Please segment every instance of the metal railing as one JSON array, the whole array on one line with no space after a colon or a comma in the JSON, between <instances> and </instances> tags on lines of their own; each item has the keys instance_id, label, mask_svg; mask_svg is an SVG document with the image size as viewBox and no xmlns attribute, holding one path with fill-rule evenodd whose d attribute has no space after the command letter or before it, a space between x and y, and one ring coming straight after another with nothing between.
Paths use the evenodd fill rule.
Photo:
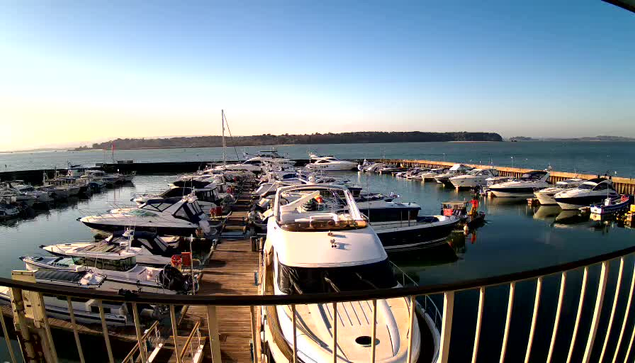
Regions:
<instances>
[{"instance_id":1,"label":"metal railing","mask_svg":"<svg viewBox=\"0 0 635 363\"><path fill-rule=\"evenodd\" d=\"M577 342L584 345L583 362L590 362L593 349L600 350L600 360L615 362L621 353L629 359L635 336L635 327L628 323L633 316L631 309L635 279L635 264L628 291L628 298L623 316L617 316L616 309L623 286L622 281L626 258L635 253L635 246L624 249L572 262L509 274L452 283L421 286L407 286L411 279L402 275L403 288L331 293L286 295L179 295L142 294L89 291L76 288L39 284L0 278L0 285L9 287L12 291L14 316L21 341L22 354L27 362L36 359L34 347L29 344L33 334L40 334L39 342L48 349L47 361L57 362L55 346L50 333L49 319L41 318L46 313L42 294L64 297L70 302L70 298L97 299L104 342L110 363L114 361L108 326L102 301L129 303L132 311L137 341L142 342L144 335L139 317L139 304L165 305L169 307L172 338L177 362L185 362L184 350L189 349L193 336L189 334L187 346L179 346L175 307L185 305L205 307L207 336L210 344L210 353L214 362L220 362L222 343L219 338L219 326L216 308L220 306L241 306L250 308L255 362L260 361L259 346L260 335L255 330L258 325L256 309L261 307L287 305L294 311L300 304L332 304L334 311L339 303L354 301L370 301L373 307L374 322L372 328L373 338L376 334L377 299L406 298L410 303L410 328L415 320L415 300L422 296L425 312L438 310L429 295L443 294L443 312L430 317L440 329L439 354L435 361L448 363L453 327L455 293L470 290L479 292L474 341L472 345L472 362L476 362L481 342L481 332L486 288L496 286L508 286L507 305L503 335L499 356L499 362L505 361L510 336L512 313L517 302L515 298L517 283L535 280L535 295L524 356L524 362L532 361L532 352L537 338L536 327L538 319L552 319L539 316L544 278L551 276L561 277L556 311L550 336L539 336L550 341L547 362L553 361L556 340L563 311L562 305L569 271L582 269L583 273L572 336L569 344L567 361L571 361ZM594 301L590 327L582 332L581 325L586 292L589 286L589 268L595 264L601 267L598 286ZM619 268L615 282L615 294L610 302L611 306L606 329L599 330L600 321L609 277L609 266L612 261L619 262ZM70 320L81 362L85 361L86 351L82 350L76 319L70 308ZM27 324L26 299L35 310L38 304L34 304L39 295L40 314L34 314L35 330L30 330L34 324ZM0 320L12 361L16 363L16 354L7 338L9 329L4 318ZM607 347L613 330L619 326L619 333L611 352ZM138 348L141 361L148 361L153 353L146 351L142 344ZM290 346L295 361L298 354L295 333ZM298 333L298 325L296 314L292 314L294 332ZM337 330L333 330L333 347L337 346ZM374 342L371 351L371 362L376 356ZM333 362L338 361L337 349L333 349ZM413 345L410 340L408 352L410 357Z\"/></svg>"}]
</instances>

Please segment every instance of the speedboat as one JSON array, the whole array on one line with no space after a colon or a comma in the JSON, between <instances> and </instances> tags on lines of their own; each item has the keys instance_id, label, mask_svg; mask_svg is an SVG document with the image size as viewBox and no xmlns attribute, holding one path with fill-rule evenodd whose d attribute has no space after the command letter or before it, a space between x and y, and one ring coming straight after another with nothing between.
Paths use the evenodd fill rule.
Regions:
<instances>
[{"instance_id":1,"label":"speedboat","mask_svg":"<svg viewBox=\"0 0 635 363\"><path fill-rule=\"evenodd\" d=\"M340 160L335 157L331 156L323 156L321 157L312 158L314 161L306 165L307 169L315 171L319 170L326 171L346 171L353 170L357 169L358 164L355 162L344 160Z\"/></svg>"},{"instance_id":2,"label":"speedboat","mask_svg":"<svg viewBox=\"0 0 635 363\"><path fill-rule=\"evenodd\" d=\"M557 182L555 186L540 190L534 193L535 197L540 201L540 205L558 205L554 197L558 193L559 193L568 189L576 188L584 182L584 180L575 178L573 179L569 179Z\"/></svg>"},{"instance_id":3,"label":"speedboat","mask_svg":"<svg viewBox=\"0 0 635 363\"><path fill-rule=\"evenodd\" d=\"M451 177L449 181L456 189L465 188L476 188L483 187L487 185L487 179L492 177L496 177L499 175L498 170L494 169L473 169L464 175L460 175Z\"/></svg>"},{"instance_id":4,"label":"speedboat","mask_svg":"<svg viewBox=\"0 0 635 363\"><path fill-rule=\"evenodd\" d=\"M447 172L448 168L435 168L421 174L420 174L422 182L423 181L435 181L435 177L446 172Z\"/></svg>"},{"instance_id":5,"label":"speedboat","mask_svg":"<svg viewBox=\"0 0 635 363\"><path fill-rule=\"evenodd\" d=\"M474 168L461 164L454 164L447 172L436 175L434 178L436 182L445 186L453 186L449 179L455 176L467 174L466 173Z\"/></svg>"},{"instance_id":6,"label":"speedboat","mask_svg":"<svg viewBox=\"0 0 635 363\"><path fill-rule=\"evenodd\" d=\"M69 287L73 287L88 290L93 290L100 289L106 281L106 276L91 272L80 272L47 270L46 269L34 271L35 282L39 285L48 285ZM78 299L71 299L72 311L77 322L83 324L101 324L101 319L99 309L100 301L96 299ZM133 320L125 303L103 301L104 320L108 326L126 326L133 325ZM53 318L66 320L70 320L70 314L68 301L48 294L42 294L47 316ZM5 304L11 304L12 296L11 288L2 286L0 289L0 303Z\"/></svg>"},{"instance_id":7,"label":"speedboat","mask_svg":"<svg viewBox=\"0 0 635 363\"><path fill-rule=\"evenodd\" d=\"M349 191L343 187L331 185L308 185L279 188L274 203L273 216L268 219L267 237L264 248L265 274L263 293L273 295L309 294L395 288L399 286L380 240L358 209ZM411 330L409 315L410 301L404 298L377 300L376 341L372 341L373 324L369 318L373 316L372 301L341 302L337 304L338 314L336 347L333 346L334 324L333 304L327 303L271 306L263 308L263 320L265 349L277 363L293 361L294 344L299 362L324 362L333 360L334 350L338 361L355 362L367 362L374 348L376 362L406 362L408 358L408 341L412 341L412 361L417 361L421 347L421 328L433 330L429 325L422 327L417 319L413 321Z\"/></svg>"},{"instance_id":8,"label":"speedboat","mask_svg":"<svg viewBox=\"0 0 635 363\"><path fill-rule=\"evenodd\" d=\"M20 258L26 265L27 270L34 271L43 269L70 272L91 271L98 274L106 276L106 280L100 289L111 291L128 291L167 294L189 294L198 289L198 282L199 274L194 274L194 280L192 274L185 274L170 265L160 268L138 265L134 253L124 251L118 254L111 254L95 251L71 257L61 257L21 256Z\"/></svg>"},{"instance_id":9,"label":"speedboat","mask_svg":"<svg viewBox=\"0 0 635 363\"><path fill-rule=\"evenodd\" d=\"M159 194L145 193L130 199L140 206L144 204L149 200L156 199L171 199L176 198L180 199L193 193L197 198L197 202L203 211L209 214L212 209L217 207L221 200L215 184L209 184L206 188L196 189L188 187L179 187L171 188Z\"/></svg>"},{"instance_id":10,"label":"speedboat","mask_svg":"<svg viewBox=\"0 0 635 363\"><path fill-rule=\"evenodd\" d=\"M0 221L5 220L6 220L18 217L20 213L20 210L14 206L13 205L2 202L2 200L0 197Z\"/></svg>"},{"instance_id":11,"label":"speedboat","mask_svg":"<svg viewBox=\"0 0 635 363\"><path fill-rule=\"evenodd\" d=\"M182 236L189 236L200 231L206 235L213 232L206 214L200 208L196 196L189 195L179 200L169 199L152 199L137 208L128 208L114 209L105 214L84 217L79 220L90 228L100 231L112 232L125 230L129 227L139 231L150 231L162 234Z\"/></svg>"},{"instance_id":12,"label":"speedboat","mask_svg":"<svg viewBox=\"0 0 635 363\"><path fill-rule=\"evenodd\" d=\"M373 222L371 226L377 234L387 252L408 250L431 246L440 243L445 243L449 236L461 220L453 216L450 217L437 215L439 216L419 216L415 220L411 221Z\"/></svg>"},{"instance_id":13,"label":"speedboat","mask_svg":"<svg viewBox=\"0 0 635 363\"><path fill-rule=\"evenodd\" d=\"M548 171L531 171L524 174L518 179L493 185L489 187L490 192L495 196L501 198L528 198L533 196L535 191L544 189L550 186L547 181L550 175Z\"/></svg>"},{"instance_id":14,"label":"speedboat","mask_svg":"<svg viewBox=\"0 0 635 363\"><path fill-rule=\"evenodd\" d=\"M596 178L584 182L576 188L563 191L555 195L554 197L559 206L564 210L571 210L578 209L582 207L587 207L593 204L601 203L607 198L616 198L620 196L615 190L612 182L610 179L600 178Z\"/></svg>"},{"instance_id":15,"label":"speedboat","mask_svg":"<svg viewBox=\"0 0 635 363\"><path fill-rule=\"evenodd\" d=\"M141 231L129 231L125 232L116 232L100 242L84 242L64 243L45 246L39 246L44 250L54 255L75 257L90 256L97 254L111 254L115 255L130 254L134 254L137 263L150 266L158 266L162 267L171 263L172 256L181 254L182 250L178 247L180 239L172 237L159 237L156 233Z\"/></svg>"}]
</instances>

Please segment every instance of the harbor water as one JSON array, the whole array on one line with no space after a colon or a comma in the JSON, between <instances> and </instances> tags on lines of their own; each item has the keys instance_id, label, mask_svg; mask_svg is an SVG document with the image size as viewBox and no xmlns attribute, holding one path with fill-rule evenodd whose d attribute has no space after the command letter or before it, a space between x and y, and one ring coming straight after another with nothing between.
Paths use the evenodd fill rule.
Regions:
<instances>
[{"instance_id":1,"label":"harbor water","mask_svg":"<svg viewBox=\"0 0 635 363\"><path fill-rule=\"evenodd\" d=\"M536 141L534 142L476 142L464 143L442 142L400 143L291 145L278 145L274 147L281 153L295 159L307 159L309 152L332 155L346 159L382 158L397 159L415 159L447 161L538 169L542 170L550 166L555 170L575 172L587 174L609 174L624 177L635 177L635 165L632 161L635 154L635 142L586 142L564 141ZM113 154L111 150L88 150L86 151L59 151L0 153L0 171L66 168L68 163L88 165L103 162L112 162ZM116 150L115 144L114 160L132 160L136 162L161 162L198 161L202 162L222 159L222 148L120 150ZM228 159L242 158L244 151L251 153L270 148L271 146L244 147L229 148L227 154Z\"/></svg>"},{"instance_id":2,"label":"harbor water","mask_svg":"<svg viewBox=\"0 0 635 363\"><path fill-rule=\"evenodd\" d=\"M394 261L421 285L444 283L523 271L585 258L631 246L635 240L635 231L611 223L593 222L574 213L562 212L556 207L529 207L524 200L511 202L500 199L486 199L481 202L481 209L487 213L487 223L472 234L454 233L446 245L390 256ZM133 183L95 195L88 199L75 199L47 211L35 211L31 217L0 224L0 275L9 278L11 270L25 268L18 257L24 255L45 255L39 246L43 245L92 239L92 232L78 221L78 217L105 212L113 208L134 205L130 200L137 193L164 190L176 175L136 176ZM403 201L414 201L422 206L421 214L439 214L441 202L453 200L470 200L471 192L442 188L438 184L398 179L388 175L369 175L350 172L339 174L371 191L398 193ZM505 318L508 287L487 288L487 295L482 336L479 361L497 361ZM468 361L471 357L478 293L472 291L457 294L450 361ZM523 358L525 346L516 346L516 341L526 342L533 305L535 282L518 283L508 353L508 361L518 361ZM554 361L565 360L573 324L571 317L577 308L581 273L575 272L568 275L563 317ZM537 334L549 334L553 320L559 285L559 275L545 279L537 329ZM588 328L598 279L599 269L591 268L581 331ZM548 347L536 342L532 358L545 360ZM633 261L628 259L622 280L631 281ZM613 263L609 281L615 281L617 265ZM577 347L572 361L577 361L584 349ZM614 288L609 284L606 299L612 299ZM624 309L626 297L622 296L617 310ZM74 353L69 351L64 359L74 360ZM96 341L95 351L106 350ZM9 359L3 347L1 359ZM580 338L576 346L585 343L585 338ZM440 296L435 296L436 301L441 305ZM608 302L603 308L610 309ZM72 343L72 334L68 338Z\"/></svg>"}]
</instances>

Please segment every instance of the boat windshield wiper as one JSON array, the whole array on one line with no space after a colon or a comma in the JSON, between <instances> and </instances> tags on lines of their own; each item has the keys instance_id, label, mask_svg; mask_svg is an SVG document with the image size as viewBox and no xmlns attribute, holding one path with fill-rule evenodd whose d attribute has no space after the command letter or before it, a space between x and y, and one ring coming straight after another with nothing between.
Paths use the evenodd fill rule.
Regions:
<instances>
[{"instance_id":1,"label":"boat windshield wiper","mask_svg":"<svg viewBox=\"0 0 635 363\"><path fill-rule=\"evenodd\" d=\"M339 293L341 291L337 286L331 279L326 276L324 276L324 280L332 287L334 291Z\"/></svg>"},{"instance_id":2,"label":"boat windshield wiper","mask_svg":"<svg viewBox=\"0 0 635 363\"><path fill-rule=\"evenodd\" d=\"M292 284L294 288L299 294L303 294L303 291L302 290L295 281L292 280Z\"/></svg>"},{"instance_id":3,"label":"boat windshield wiper","mask_svg":"<svg viewBox=\"0 0 635 363\"><path fill-rule=\"evenodd\" d=\"M373 288L374 289L378 289L378 287L370 281L364 278L357 272L355 274L358 278L361 281L367 284Z\"/></svg>"}]
</instances>

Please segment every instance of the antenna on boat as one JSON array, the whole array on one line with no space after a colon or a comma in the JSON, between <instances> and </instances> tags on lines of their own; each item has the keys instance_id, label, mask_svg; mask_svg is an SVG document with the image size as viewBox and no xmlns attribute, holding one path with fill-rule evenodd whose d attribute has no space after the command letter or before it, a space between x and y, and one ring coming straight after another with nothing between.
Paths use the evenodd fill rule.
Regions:
<instances>
[{"instance_id":1,"label":"antenna on boat","mask_svg":"<svg viewBox=\"0 0 635 363\"><path fill-rule=\"evenodd\" d=\"M221 110L222 124L222 138L223 158L223 164L225 168L226 166L226 150L225 131L225 121L224 110Z\"/></svg>"}]
</instances>

